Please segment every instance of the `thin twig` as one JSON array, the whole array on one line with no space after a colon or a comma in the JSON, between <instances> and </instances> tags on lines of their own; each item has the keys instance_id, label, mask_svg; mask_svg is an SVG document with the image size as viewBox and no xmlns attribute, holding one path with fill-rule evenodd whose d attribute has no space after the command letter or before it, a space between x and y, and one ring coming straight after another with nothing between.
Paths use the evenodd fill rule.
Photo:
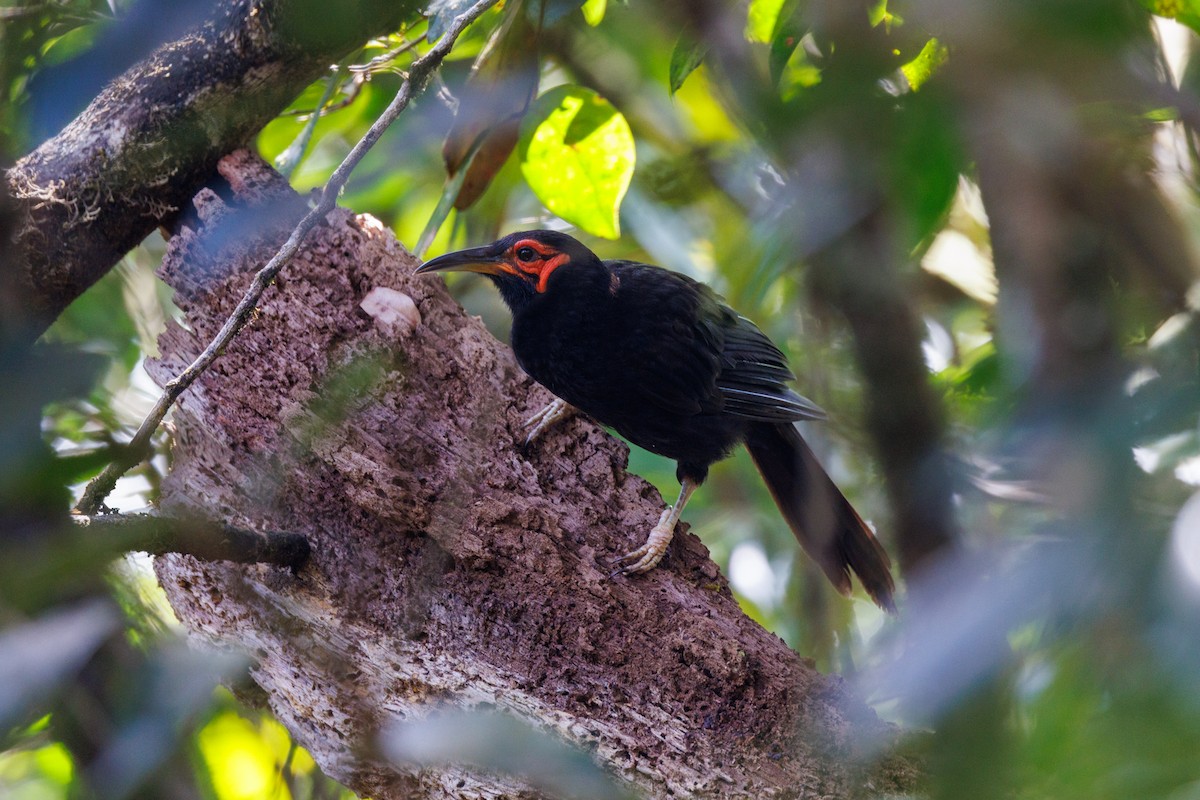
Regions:
<instances>
[{"instance_id":1,"label":"thin twig","mask_svg":"<svg viewBox=\"0 0 1200 800\"><path fill-rule=\"evenodd\" d=\"M341 84L338 89L343 92L342 98L335 102L324 104L316 108L304 109L296 109L285 111L279 116L286 117L304 117L315 115L322 118L346 107L353 103L357 98L369 77L364 74L355 74ZM350 86L348 90L344 90L346 86Z\"/></svg>"},{"instance_id":2,"label":"thin twig","mask_svg":"<svg viewBox=\"0 0 1200 800\"><path fill-rule=\"evenodd\" d=\"M250 319L263 293L298 250L308 232L334 208L338 194L345 185L352 171L415 97L424 91L430 78L450 51L462 31L499 0L480 0L465 12L455 17L445 33L427 53L412 63L407 77L389 105L334 172L325 186L317 205L304 216L282 247L257 274L238 305L215 337L194 362L166 384L163 392L127 447L124 458L109 464L86 488L76 508L79 513L93 515L115 486L117 480L128 468L141 461L148 453L152 435L173 404L215 360Z\"/></svg>"},{"instance_id":3,"label":"thin twig","mask_svg":"<svg viewBox=\"0 0 1200 800\"><path fill-rule=\"evenodd\" d=\"M347 68L353 73L368 73L377 71L400 55L415 47L426 39L426 33L410 41L404 42L395 48L370 60L364 64L351 65Z\"/></svg>"},{"instance_id":4,"label":"thin twig","mask_svg":"<svg viewBox=\"0 0 1200 800\"><path fill-rule=\"evenodd\" d=\"M103 532L106 540L119 538L127 549L147 552L151 554L180 553L191 555L206 561L231 561L241 563L266 563L286 567L297 573L307 561L311 552L308 539L297 533L271 531L257 532L207 520L165 517L141 514L108 514L97 516L72 515L71 519L76 525Z\"/></svg>"}]
</instances>

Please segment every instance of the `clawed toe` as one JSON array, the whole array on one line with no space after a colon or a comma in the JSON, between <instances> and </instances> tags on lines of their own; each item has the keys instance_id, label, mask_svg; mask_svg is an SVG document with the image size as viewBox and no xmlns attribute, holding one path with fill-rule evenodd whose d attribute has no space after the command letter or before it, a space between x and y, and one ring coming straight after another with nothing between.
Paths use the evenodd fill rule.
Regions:
<instances>
[{"instance_id":1,"label":"clawed toe","mask_svg":"<svg viewBox=\"0 0 1200 800\"><path fill-rule=\"evenodd\" d=\"M652 530L647 539L640 547L613 560L617 567L608 577L612 578L618 575L643 573L652 569L663 559L673 535L675 521L672 517L672 510L668 509L663 512L658 523Z\"/></svg>"},{"instance_id":2,"label":"clawed toe","mask_svg":"<svg viewBox=\"0 0 1200 800\"><path fill-rule=\"evenodd\" d=\"M665 554L665 550L660 554L651 552L643 547L616 559L616 563L636 559L633 563L620 565L609 574L610 579L619 575L637 574L651 570L661 561Z\"/></svg>"},{"instance_id":3,"label":"clawed toe","mask_svg":"<svg viewBox=\"0 0 1200 800\"><path fill-rule=\"evenodd\" d=\"M556 398L525 421L524 426L529 429L523 445L524 449L528 450L533 443L551 426L578 413L578 409L561 399Z\"/></svg>"}]
</instances>

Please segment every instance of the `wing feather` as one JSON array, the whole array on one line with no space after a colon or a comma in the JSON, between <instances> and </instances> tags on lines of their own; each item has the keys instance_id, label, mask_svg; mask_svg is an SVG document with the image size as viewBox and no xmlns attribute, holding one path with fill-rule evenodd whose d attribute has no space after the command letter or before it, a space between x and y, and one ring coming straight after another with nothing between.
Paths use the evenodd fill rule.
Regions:
<instances>
[{"instance_id":1,"label":"wing feather","mask_svg":"<svg viewBox=\"0 0 1200 800\"><path fill-rule=\"evenodd\" d=\"M640 315L643 336L659 346L645 349L632 369L644 379L635 382L644 402L682 414L726 413L758 421L779 422L825 418L825 414L817 405L786 386L794 377L785 356L753 322L731 310L710 288L685 276L634 262L607 262L619 279L622 293L652 307L651 313ZM671 275L675 280L663 281L662 274Z\"/></svg>"}]
</instances>

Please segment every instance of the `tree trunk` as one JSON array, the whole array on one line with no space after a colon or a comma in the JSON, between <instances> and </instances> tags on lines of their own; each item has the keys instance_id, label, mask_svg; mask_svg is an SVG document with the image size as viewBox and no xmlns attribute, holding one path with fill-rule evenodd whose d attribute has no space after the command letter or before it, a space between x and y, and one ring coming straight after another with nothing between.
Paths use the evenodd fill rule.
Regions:
<instances>
[{"instance_id":1,"label":"tree trunk","mask_svg":"<svg viewBox=\"0 0 1200 800\"><path fill-rule=\"evenodd\" d=\"M179 616L200 641L246 651L272 710L328 774L372 798L539 796L523 781L459 765L423 768L381 758L377 736L398 721L423 719L436 709L498 708L578 746L640 793L655 797L858 797L911 790L915 771L904 759L864 760L894 733L835 677L825 676L741 612L703 544L682 526L662 566L645 575L609 578L611 560L640 543L657 519L663 504L653 487L626 472L627 448L587 419L570 420L522 454L523 420L551 398L518 369L509 351L451 299L438 279L412 277L416 262L376 220L337 208L264 298L259 314L181 402L175 415L174 466L163 487L163 511L201 510L233 525L300 532L310 538L314 556L298 576L276 567L209 563L178 555L158 558L158 573ZM197 215L172 238L162 270L187 318L159 338L163 356L149 369L163 383L199 352L304 207L283 180L253 156L239 152L219 165L239 209L205 189L194 199Z\"/></svg>"},{"instance_id":2,"label":"tree trunk","mask_svg":"<svg viewBox=\"0 0 1200 800\"><path fill-rule=\"evenodd\" d=\"M218 159L244 144L335 62L368 39L394 29L405 14L413 14L417 3L388 0L357 0L339 3L334 14L320 0L219 0L211 19L179 40L165 44L108 85L92 103L61 132L18 161L4 176L21 218L15 238L19 256L0 261L0 338L34 339L69 304L166 219L172 218L212 176Z\"/></svg>"}]
</instances>

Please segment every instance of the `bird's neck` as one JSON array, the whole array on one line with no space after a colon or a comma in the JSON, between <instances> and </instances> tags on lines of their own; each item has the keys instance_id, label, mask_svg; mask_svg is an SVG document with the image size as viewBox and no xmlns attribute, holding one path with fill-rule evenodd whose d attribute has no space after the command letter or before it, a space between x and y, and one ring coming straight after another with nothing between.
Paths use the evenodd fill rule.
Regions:
<instances>
[{"instance_id":1,"label":"bird's neck","mask_svg":"<svg viewBox=\"0 0 1200 800\"><path fill-rule=\"evenodd\" d=\"M507 275L488 275L499 291L503 300L513 314L527 307L536 297L536 290L530 283L523 279Z\"/></svg>"},{"instance_id":2,"label":"bird's neck","mask_svg":"<svg viewBox=\"0 0 1200 800\"><path fill-rule=\"evenodd\" d=\"M588 298L601 299L607 296L611 279L610 269L599 258L587 261L573 262L558 269L551 276L544 292L539 293L530 282L514 276L504 275L488 276L493 280L506 304L515 316L547 301L553 301L551 305L559 305L568 300L579 302Z\"/></svg>"}]
</instances>

